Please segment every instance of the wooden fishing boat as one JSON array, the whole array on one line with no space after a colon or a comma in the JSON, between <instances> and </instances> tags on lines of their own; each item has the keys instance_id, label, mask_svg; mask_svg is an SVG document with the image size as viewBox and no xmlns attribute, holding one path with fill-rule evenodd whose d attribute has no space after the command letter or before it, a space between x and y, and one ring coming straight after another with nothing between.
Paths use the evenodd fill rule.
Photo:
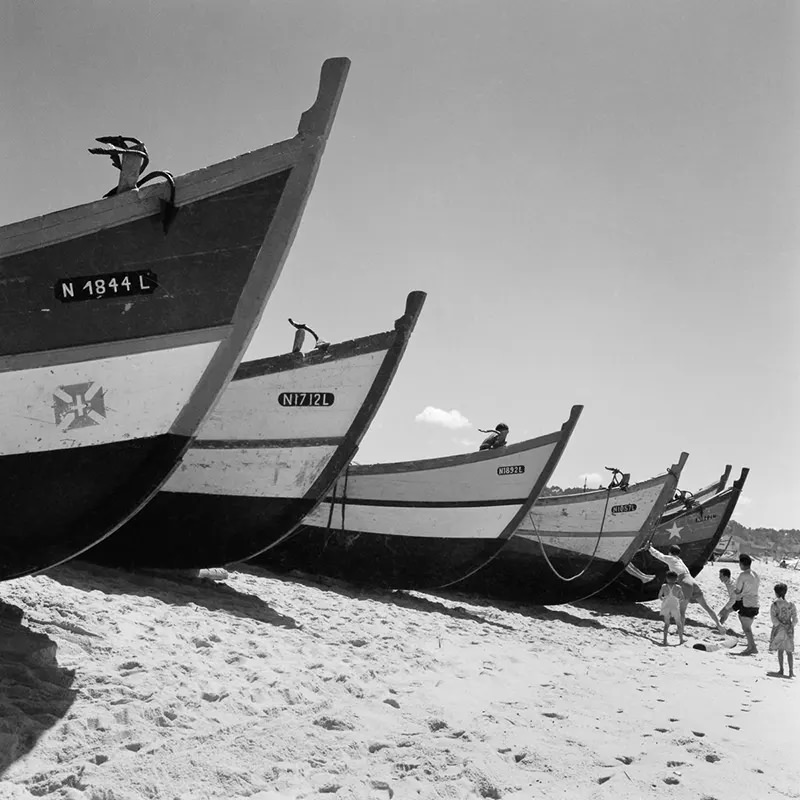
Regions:
<instances>
[{"instance_id":1,"label":"wooden fishing boat","mask_svg":"<svg viewBox=\"0 0 800 800\"><path fill-rule=\"evenodd\" d=\"M4 523L0 532L0 579L10 579L51 567L85 550L131 517L161 487L236 369L278 276L302 215L337 108L349 66L348 59L330 59L323 64L318 98L301 117L296 137L179 177L160 172L138 178L147 158L142 144L119 136L102 139L120 174L120 185L102 200L0 228L0 483ZM154 175L168 183L146 185Z\"/></svg>"},{"instance_id":2,"label":"wooden fishing boat","mask_svg":"<svg viewBox=\"0 0 800 800\"><path fill-rule=\"evenodd\" d=\"M572 602L591 596L614 580L634 555L651 536L664 508L673 495L688 454L682 453L680 459L664 475L623 488L612 483L605 489L582 493L556 495L540 498L493 561L476 573L452 588L502 599L522 601L531 604L558 604Z\"/></svg>"},{"instance_id":3,"label":"wooden fishing boat","mask_svg":"<svg viewBox=\"0 0 800 800\"><path fill-rule=\"evenodd\" d=\"M699 502L715 495L724 490L732 469L732 465L726 465L724 470L720 478L708 485L693 493L688 491L684 491L678 490L674 498L667 505L664 512L664 516L670 514L676 511L685 509L693 503Z\"/></svg>"},{"instance_id":4,"label":"wooden fishing boat","mask_svg":"<svg viewBox=\"0 0 800 800\"><path fill-rule=\"evenodd\" d=\"M743 468L739 479L728 489L662 516L652 540L652 546L665 554L671 545L678 544L681 549L681 558L689 569L692 576L699 574L720 540L734 510L749 472L748 468ZM604 592L604 596L623 598L632 601L647 601L656 599L665 579L666 565L645 551L635 555L628 570L620 575ZM636 570L655 577L645 584L635 575Z\"/></svg>"},{"instance_id":5,"label":"wooden fishing boat","mask_svg":"<svg viewBox=\"0 0 800 800\"><path fill-rule=\"evenodd\" d=\"M349 467L338 479L329 497L306 517L298 531L279 546L254 559L254 563L271 568L298 569L308 573L343 579L354 583L391 588L440 588L469 575L496 555L540 493L555 468L583 409L576 405L560 430L531 440L494 449L435 459Z\"/></svg>"},{"instance_id":6,"label":"wooden fishing boat","mask_svg":"<svg viewBox=\"0 0 800 800\"><path fill-rule=\"evenodd\" d=\"M176 470L155 498L136 516L85 555L86 560L126 568L197 569L246 560L279 543L325 495L343 469L352 459L392 380L422 308L426 294L415 291L408 296L405 311L390 331L332 345L322 342L309 353L295 352L242 364Z\"/></svg>"}]
</instances>

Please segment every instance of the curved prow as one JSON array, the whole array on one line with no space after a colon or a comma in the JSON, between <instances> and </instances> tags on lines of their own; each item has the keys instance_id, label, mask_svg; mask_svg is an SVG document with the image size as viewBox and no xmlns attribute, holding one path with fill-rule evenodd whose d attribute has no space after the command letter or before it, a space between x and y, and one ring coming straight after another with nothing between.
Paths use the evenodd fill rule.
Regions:
<instances>
[{"instance_id":1,"label":"curved prow","mask_svg":"<svg viewBox=\"0 0 800 800\"><path fill-rule=\"evenodd\" d=\"M301 115L298 127L298 135L303 136L319 136L324 142L330 131L342 94L351 63L349 58L343 57L327 58L321 68L319 88L317 96L312 106Z\"/></svg>"},{"instance_id":2,"label":"curved prow","mask_svg":"<svg viewBox=\"0 0 800 800\"><path fill-rule=\"evenodd\" d=\"M742 489L749 473L749 468L743 467L739 478L734 481L732 488L733 488L740 492Z\"/></svg>"},{"instance_id":3,"label":"curved prow","mask_svg":"<svg viewBox=\"0 0 800 800\"><path fill-rule=\"evenodd\" d=\"M732 469L732 465L727 464L723 473L720 477L718 484L717 491L720 492L724 490L726 486ZM745 470L745 476L747 471Z\"/></svg>"},{"instance_id":4,"label":"curved prow","mask_svg":"<svg viewBox=\"0 0 800 800\"><path fill-rule=\"evenodd\" d=\"M402 316L395 321L395 329L399 330L410 327L413 329L421 312L427 296L423 291L416 290L409 293L406 300L405 310Z\"/></svg>"},{"instance_id":5,"label":"curved prow","mask_svg":"<svg viewBox=\"0 0 800 800\"><path fill-rule=\"evenodd\" d=\"M648 518L642 528L642 532L647 534L644 542L637 542L636 547L637 551L641 546L648 547L659 521L670 499L674 496L682 471L689 456L688 452L682 452L677 463L667 469L667 478L658 499L654 505Z\"/></svg>"}]
</instances>

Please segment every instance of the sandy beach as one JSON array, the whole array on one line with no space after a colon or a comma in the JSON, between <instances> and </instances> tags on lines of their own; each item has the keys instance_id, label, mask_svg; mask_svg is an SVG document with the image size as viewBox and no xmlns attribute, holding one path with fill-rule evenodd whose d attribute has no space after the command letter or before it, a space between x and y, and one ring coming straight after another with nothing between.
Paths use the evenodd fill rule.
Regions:
<instances>
[{"instance_id":1,"label":"sandy beach","mask_svg":"<svg viewBox=\"0 0 800 800\"><path fill-rule=\"evenodd\" d=\"M492 604L464 595L364 591L295 574L289 577L243 567L220 580L130 574L75 562L44 575L0 584L0 797L84 800L200 800L207 798L267 800L330 797L339 800L429 798L676 798L698 800L800 797L800 768L791 753L800 733L800 681L768 677L777 660L768 650L768 610L776 580L788 582L790 600L800 601L800 572L760 563L762 612L754 624L760 654L738 659L726 648L704 653L691 647L700 641L720 641L700 607L690 607L687 645L662 647L657 603L627 605L601 601L545 608ZM698 578L717 609L725 600L713 563Z\"/></svg>"}]
</instances>

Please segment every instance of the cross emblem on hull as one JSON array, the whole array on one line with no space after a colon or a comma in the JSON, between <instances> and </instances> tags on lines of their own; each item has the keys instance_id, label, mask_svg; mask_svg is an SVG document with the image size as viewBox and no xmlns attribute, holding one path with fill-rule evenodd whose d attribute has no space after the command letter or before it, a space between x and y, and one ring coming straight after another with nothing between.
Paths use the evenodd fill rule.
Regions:
<instances>
[{"instance_id":1,"label":"cross emblem on hull","mask_svg":"<svg viewBox=\"0 0 800 800\"><path fill-rule=\"evenodd\" d=\"M104 391L101 386L90 381L83 383L61 386L53 393L53 407L56 423L63 431L98 425L106 416L104 400Z\"/></svg>"}]
</instances>

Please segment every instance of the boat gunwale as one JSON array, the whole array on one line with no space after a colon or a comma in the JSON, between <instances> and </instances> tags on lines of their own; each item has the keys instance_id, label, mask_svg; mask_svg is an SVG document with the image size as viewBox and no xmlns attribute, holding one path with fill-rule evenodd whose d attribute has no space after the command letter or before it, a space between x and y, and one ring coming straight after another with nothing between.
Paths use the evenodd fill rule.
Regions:
<instances>
[{"instance_id":1,"label":"boat gunwale","mask_svg":"<svg viewBox=\"0 0 800 800\"><path fill-rule=\"evenodd\" d=\"M365 465L352 465L349 470L350 477L359 476L379 475L453 468L476 463L495 460L506 456L512 456L558 442L563 433L559 430L531 439L491 450L475 451L470 453L401 462L393 462Z\"/></svg>"},{"instance_id":2,"label":"boat gunwale","mask_svg":"<svg viewBox=\"0 0 800 800\"><path fill-rule=\"evenodd\" d=\"M635 483L629 486L626 491L619 488L612 488L610 494L607 488L578 494L574 493L541 497L534 505L534 509L541 506L558 505L563 503L570 504L585 502L603 501L606 496L615 497L625 496L630 492L647 488L669 477L669 469L663 473L646 480Z\"/></svg>"},{"instance_id":3,"label":"boat gunwale","mask_svg":"<svg viewBox=\"0 0 800 800\"><path fill-rule=\"evenodd\" d=\"M252 380L277 373L295 371L327 363L357 357L389 348L398 333L392 330L331 344L323 350L315 349L305 352L289 352L274 356L242 362L231 382Z\"/></svg>"},{"instance_id":4,"label":"boat gunwale","mask_svg":"<svg viewBox=\"0 0 800 800\"><path fill-rule=\"evenodd\" d=\"M732 469L732 465L726 465L722 475L714 482L700 489L696 492L692 494L690 499L698 503L725 490L730 473ZM678 499L672 499L665 510L664 515L672 513L677 509L684 506L683 500Z\"/></svg>"}]
</instances>

